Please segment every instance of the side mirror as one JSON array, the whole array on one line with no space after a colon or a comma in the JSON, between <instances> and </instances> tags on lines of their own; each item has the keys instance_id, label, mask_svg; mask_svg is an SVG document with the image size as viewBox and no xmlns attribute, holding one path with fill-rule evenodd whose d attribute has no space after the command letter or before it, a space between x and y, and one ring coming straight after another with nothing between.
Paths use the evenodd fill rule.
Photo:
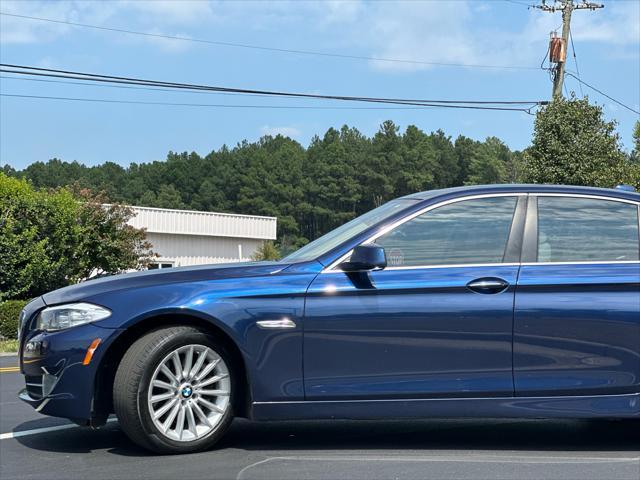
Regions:
<instances>
[{"instance_id":1,"label":"side mirror","mask_svg":"<svg viewBox=\"0 0 640 480\"><path fill-rule=\"evenodd\" d=\"M367 245L362 245L355 247L349 261L340 264L340 269L346 272L356 272L369 271L383 269L387 266L386 256L383 248L374 244Z\"/></svg>"}]
</instances>

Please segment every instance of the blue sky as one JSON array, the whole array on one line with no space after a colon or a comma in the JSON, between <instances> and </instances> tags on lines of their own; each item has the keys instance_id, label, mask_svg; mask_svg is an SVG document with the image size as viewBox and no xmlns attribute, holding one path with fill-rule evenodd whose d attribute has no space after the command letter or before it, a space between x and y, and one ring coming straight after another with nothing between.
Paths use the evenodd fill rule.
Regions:
<instances>
[{"instance_id":1,"label":"blue sky","mask_svg":"<svg viewBox=\"0 0 640 480\"><path fill-rule=\"evenodd\" d=\"M373 2L361 1L234 2L208 1L1 1L0 9L5 12L168 35L279 48L321 51L348 55L452 63L539 67L546 50L549 33L561 25L560 15L527 9L525 5L501 0ZM1 62L200 84L345 95L478 100L547 100L552 88L546 71L534 69L494 69L448 67L299 55L138 36L2 16L0 20L0 58ZM403 129L411 123L426 131L441 129L453 137L462 134L478 139L496 135L516 150L529 145L534 118L524 113L433 109L409 110L298 110L207 108L68 102L1 97L0 102L0 162L19 168L54 157L92 164L113 161L123 165L164 159L168 150L207 153L225 144L232 146L245 139L252 141L266 134L284 133L305 144L331 126L351 125L371 136L383 120L392 119ZM640 2L636 0L604 0L605 8L595 12L575 11L572 26L581 78L637 110L640 106ZM39 95L184 103L310 105L309 101L235 97L229 95L137 90L1 79L0 91L5 94ZM639 116L584 88L592 100L603 105L608 119L617 119L624 145L630 147L633 125ZM569 77L566 87L581 94L577 83ZM567 68L576 70L571 59Z\"/></svg>"}]
</instances>

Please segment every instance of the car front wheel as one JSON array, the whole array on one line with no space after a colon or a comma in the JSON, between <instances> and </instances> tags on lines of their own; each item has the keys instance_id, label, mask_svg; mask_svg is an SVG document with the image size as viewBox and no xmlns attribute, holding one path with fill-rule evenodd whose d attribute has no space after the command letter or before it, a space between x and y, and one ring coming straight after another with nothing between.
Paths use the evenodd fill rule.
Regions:
<instances>
[{"instance_id":1,"label":"car front wheel","mask_svg":"<svg viewBox=\"0 0 640 480\"><path fill-rule=\"evenodd\" d=\"M216 338L192 327L170 327L151 332L137 340L124 355L115 376L113 393L114 409L122 429L134 442L145 448L161 453L185 453L207 449L219 440L228 428L233 418L232 405L234 387L232 366L226 349Z\"/></svg>"}]
</instances>

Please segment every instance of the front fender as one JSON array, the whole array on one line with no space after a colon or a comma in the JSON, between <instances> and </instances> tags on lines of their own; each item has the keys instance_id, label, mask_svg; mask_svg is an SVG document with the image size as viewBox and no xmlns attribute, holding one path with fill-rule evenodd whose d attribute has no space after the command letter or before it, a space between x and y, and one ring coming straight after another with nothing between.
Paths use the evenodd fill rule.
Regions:
<instances>
[{"instance_id":1,"label":"front fender","mask_svg":"<svg viewBox=\"0 0 640 480\"><path fill-rule=\"evenodd\" d=\"M224 332L240 351L244 361L252 397L256 401L300 400L304 398L302 367L302 337L305 293L316 273L306 273L294 275L276 275L253 278L231 279L165 285L108 292L88 298L85 301L108 307L113 313L109 319L99 322L101 326L126 331L141 322L152 322L154 318L165 319L170 315L187 322L189 318L206 322ZM284 318L291 320L296 324L295 328L283 329L261 329L256 322L263 320L280 320Z\"/></svg>"}]
</instances>

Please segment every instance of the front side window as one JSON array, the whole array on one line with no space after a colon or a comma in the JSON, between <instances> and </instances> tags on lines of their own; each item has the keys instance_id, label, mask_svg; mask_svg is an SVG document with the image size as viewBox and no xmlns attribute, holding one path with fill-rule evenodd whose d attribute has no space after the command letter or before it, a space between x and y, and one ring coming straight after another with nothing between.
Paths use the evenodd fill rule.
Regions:
<instances>
[{"instance_id":1,"label":"front side window","mask_svg":"<svg viewBox=\"0 0 640 480\"><path fill-rule=\"evenodd\" d=\"M518 197L493 197L460 201L431 210L406 222L377 239L376 243L384 248L387 258L388 266L430 266L503 263Z\"/></svg>"},{"instance_id":2,"label":"front side window","mask_svg":"<svg viewBox=\"0 0 640 480\"><path fill-rule=\"evenodd\" d=\"M354 219L319 238L309 243L281 260L282 263L291 263L312 260L324 254L374 225L378 223L382 222L401 211L414 205L420 200L407 198L399 198L391 201Z\"/></svg>"},{"instance_id":3,"label":"front side window","mask_svg":"<svg viewBox=\"0 0 640 480\"><path fill-rule=\"evenodd\" d=\"M561 197L538 197L538 262L626 261L638 261L640 257L640 229L638 215L638 206L611 200Z\"/></svg>"}]
</instances>

